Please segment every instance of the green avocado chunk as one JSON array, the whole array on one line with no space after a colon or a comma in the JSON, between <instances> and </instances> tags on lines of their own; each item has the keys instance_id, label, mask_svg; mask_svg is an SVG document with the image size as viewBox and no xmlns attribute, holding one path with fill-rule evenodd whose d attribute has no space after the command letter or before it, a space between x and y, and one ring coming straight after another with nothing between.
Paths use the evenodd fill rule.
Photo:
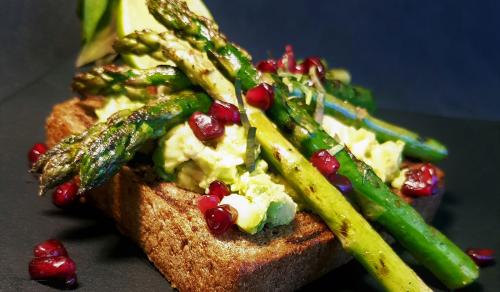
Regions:
<instances>
[{"instance_id":1,"label":"green avocado chunk","mask_svg":"<svg viewBox=\"0 0 500 292\"><path fill-rule=\"evenodd\" d=\"M254 234L261 230L264 226L266 221L266 213L268 205L264 202L256 201L258 202L252 202L246 197L241 195L235 194L231 194L231 195L224 197L220 204L225 204L229 205L235 209L238 213L236 224L239 228L245 232L250 234Z\"/></svg>"}]
</instances>

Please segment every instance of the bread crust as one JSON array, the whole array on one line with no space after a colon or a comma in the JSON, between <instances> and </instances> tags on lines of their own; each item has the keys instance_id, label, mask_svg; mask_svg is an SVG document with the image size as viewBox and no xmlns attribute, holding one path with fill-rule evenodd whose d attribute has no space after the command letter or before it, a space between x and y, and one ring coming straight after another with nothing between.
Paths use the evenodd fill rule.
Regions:
<instances>
[{"instance_id":1,"label":"bread crust","mask_svg":"<svg viewBox=\"0 0 500 292\"><path fill-rule=\"evenodd\" d=\"M264 230L255 235L249 235L234 229L221 236L215 236L210 233L202 216L196 206L196 198L199 194L180 189L172 183L147 181L141 170L123 166L121 171L110 181L103 186L89 192L86 196L88 202L101 210L115 220L120 231L138 244L157 268L170 282L173 287L183 291L289 291L297 289L350 260L350 256L343 251L340 244L325 224L315 215L305 212L299 212L291 224ZM96 120L92 109L100 100L88 100L84 101L74 98L55 106L46 123L47 143L52 146L66 136L82 132ZM420 210L425 210L424 217L429 220L434 214L441 198L441 193L430 200L419 200Z\"/></svg>"}]
</instances>

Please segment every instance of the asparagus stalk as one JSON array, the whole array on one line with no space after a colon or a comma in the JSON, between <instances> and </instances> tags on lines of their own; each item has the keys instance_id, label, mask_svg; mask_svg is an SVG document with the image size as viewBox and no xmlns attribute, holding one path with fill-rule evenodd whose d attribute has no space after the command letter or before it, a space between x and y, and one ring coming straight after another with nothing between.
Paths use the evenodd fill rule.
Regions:
<instances>
[{"instance_id":1,"label":"asparagus stalk","mask_svg":"<svg viewBox=\"0 0 500 292\"><path fill-rule=\"evenodd\" d=\"M30 171L33 173L37 173L41 174L39 178L39 194L42 195L48 189L56 186L68 180L77 174L81 158L89 145L104 131L107 123L98 123L81 134L69 136L60 142L39 158ZM126 117L130 112L126 110L115 113L108 121L109 124L118 123Z\"/></svg>"},{"instance_id":2,"label":"asparagus stalk","mask_svg":"<svg viewBox=\"0 0 500 292\"><path fill-rule=\"evenodd\" d=\"M448 153L447 149L443 144L436 140L431 138L422 138L419 134L398 126L392 124L372 116L368 113L362 112L359 108L341 101L334 96L327 93L325 97L325 112L331 115L346 124L359 128L364 128L375 133L377 140L381 142L401 140L405 143L403 154L426 161L438 161L447 157Z\"/></svg>"},{"instance_id":3,"label":"asparagus stalk","mask_svg":"<svg viewBox=\"0 0 500 292\"><path fill-rule=\"evenodd\" d=\"M250 121L257 126L257 137L267 161L271 163L294 188L301 191L303 200L310 209L319 215L339 239L345 250L353 255L371 274L375 276L388 291L431 291L419 277L405 264L382 238L331 184L295 149L293 145L282 136L276 135L274 125L259 111L250 111L249 116Z\"/></svg>"},{"instance_id":4,"label":"asparagus stalk","mask_svg":"<svg viewBox=\"0 0 500 292\"><path fill-rule=\"evenodd\" d=\"M342 165L341 172L351 180L365 214L372 219L382 224L427 267L450 288L457 288L476 280L478 272L476 265L455 245L443 235L428 225L416 211L397 196L376 176L369 166L357 160L346 150L342 150L336 155ZM148 0L149 8L157 20L168 28L173 29L188 40L196 40L195 46L208 50L208 56L216 60L217 65L223 64L227 75L231 78L244 78L243 89L248 89L256 85L259 77L245 52L239 52L237 47L227 42L214 25L210 25L210 21L201 19L189 11L180 1ZM304 154L308 157L315 151L321 149L329 149L338 143L325 132L321 128L306 112L298 107L290 112L286 107L280 107L277 114L290 119L284 123L280 123L280 119L274 118L277 125L287 129L296 147L302 148ZM166 55L175 62L179 61L179 56L172 56L166 47L162 46ZM213 83L200 84L203 88L215 91ZM279 106L281 101L289 95L287 93L282 99L276 95L275 105ZM192 71L192 67L184 65L180 66L183 70ZM269 143L258 139L261 144ZM277 133L273 133L278 137L282 137ZM281 82L277 80L278 87ZM271 111L270 116L275 117ZM181 60L184 64L187 60ZM283 176L288 177L288 173Z\"/></svg>"},{"instance_id":5,"label":"asparagus stalk","mask_svg":"<svg viewBox=\"0 0 500 292\"><path fill-rule=\"evenodd\" d=\"M458 288L471 282L477 278L478 270L473 261L458 247L440 232L427 224L417 211L398 196L393 193L390 189L373 171L369 166L355 158L349 151L344 148L335 154L341 166L338 172L351 180L356 201L361 208L364 215L369 219L380 224L400 242L417 260L431 271L444 283L450 288ZM323 149L331 149L339 143L326 133L321 127L308 113L303 104L293 100L285 101L289 91L279 84L275 89L275 102L267 113L272 119L283 131L294 145L300 149L305 155L309 156L316 151ZM294 112L290 116L288 112Z\"/></svg>"},{"instance_id":6,"label":"asparagus stalk","mask_svg":"<svg viewBox=\"0 0 500 292\"><path fill-rule=\"evenodd\" d=\"M143 101L149 99L156 97L156 86L162 85L162 93L171 93L191 88L192 84L186 76L181 71L174 67L168 66L160 66L146 70L133 69L114 65L105 65L107 66L97 67L88 72L83 72L76 75L73 80L72 86L75 91L84 96L95 95L114 95L119 94L128 96L129 98Z\"/></svg>"},{"instance_id":7,"label":"asparagus stalk","mask_svg":"<svg viewBox=\"0 0 500 292\"><path fill-rule=\"evenodd\" d=\"M262 111L249 107L249 115L250 123L257 127L257 140L262 146L268 160L279 170L283 177L290 178L293 185L305 198L313 210L323 217L325 221L338 237L345 249L356 257L366 268L373 275L389 290L422 291L430 290L425 284L395 253L347 201L340 192L331 185L275 128ZM171 60L189 76L193 82L201 86L215 98L235 104L236 100L233 84L226 79L209 60L206 54L192 48L186 41L180 40L173 34L163 32L161 46L166 57Z\"/></svg>"},{"instance_id":8,"label":"asparagus stalk","mask_svg":"<svg viewBox=\"0 0 500 292\"><path fill-rule=\"evenodd\" d=\"M335 79L327 73L324 85L325 90L329 94L326 98L325 103L326 112L347 124L357 127L362 127L375 133L379 142L400 140L405 142L404 154L413 157L427 161L437 161L447 157L447 151L446 147L436 140L428 138L422 138L416 133L368 115L358 108L359 107L367 110L369 114L373 114L375 107L371 91L360 86L354 86L340 80ZM301 87L297 87L296 93L301 94ZM352 106L346 105L342 101L348 101Z\"/></svg>"},{"instance_id":9,"label":"asparagus stalk","mask_svg":"<svg viewBox=\"0 0 500 292\"><path fill-rule=\"evenodd\" d=\"M113 176L128 161L132 158L137 150L146 142L164 135L171 127L185 120L195 111L207 111L211 103L211 99L205 93L196 93L185 91L156 100L135 111L121 111L110 117L106 123L98 123L80 135L67 138L55 146L40 158L39 162L33 167L33 172L41 172L41 194L46 189L66 181L76 174L80 175L80 184L79 193L82 193L101 184Z\"/></svg>"},{"instance_id":10,"label":"asparagus stalk","mask_svg":"<svg viewBox=\"0 0 500 292\"><path fill-rule=\"evenodd\" d=\"M427 161L438 161L443 159L447 156L448 152L445 146L435 139L422 137L416 133L406 129L376 118L372 116L365 110L345 102L331 94L325 94L324 103L325 112L339 120L345 124L353 126L357 128L364 128L374 133L378 141L382 142L389 141L395 141L400 140L405 142L404 151L405 155ZM296 96L304 96L301 89L303 85L295 81L290 81L295 84L292 94ZM312 95L314 101L318 93ZM310 90L316 92L315 88Z\"/></svg>"}]
</instances>

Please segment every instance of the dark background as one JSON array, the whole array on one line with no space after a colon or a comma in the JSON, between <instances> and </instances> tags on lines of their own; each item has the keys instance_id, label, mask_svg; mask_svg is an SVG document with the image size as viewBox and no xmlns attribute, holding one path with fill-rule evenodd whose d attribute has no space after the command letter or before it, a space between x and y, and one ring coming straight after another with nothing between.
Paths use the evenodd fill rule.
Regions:
<instances>
[{"instance_id":1,"label":"dark background","mask_svg":"<svg viewBox=\"0 0 500 292\"><path fill-rule=\"evenodd\" d=\"M280 55L285 44L293 44L298 56L318 55L325 57L331 65L349 68L355 82L373 89L380 107L448 116L495 120L500 120L500 1L491 0L475 1L402 1L398 0L382 1L344 1L268 0L238 1L206 0L208 5L222 29L229 37L249 50L256 60L267 57L268 53L275 57ZM3 0L0 12L0 100L7 98L62 64L73 60L79 48L79 28L75 12L76 0Z\"/></svg>"},{"instance_id":2,"label":"dark background","mask_svg":"<svg viewBox=\"0 0 500 292\"><path fill-rule=\"evenodd\" d=\"M280 55L285 43L294 44L298 56L316 55L325 56L332 65L349 68L356 82L374 89L380 108L379 116L427 135L438 138L449 147L450 157L438 165L446 171L447 192L433 224L461 247L491 247L500 252L500 187L499 183L500 147L500 59L499 55L500 1L332 1L240 1L214 0L207 3L225 33L252 53L256 60L267 57L268 51L274 56ZM53 104L70 97L69 85L74 70L73 63L79 47L79 28L75 13L76 0L2 0L0 11L0 282L0 291L54 291L29 279L27 268L32 248L37 243L51 237L62 240L77 263L81 291L147 291L170 290L168 284L147 260L143 253L115 229L113 222L90 210L70 213L56 209L48 197L36 198L37 182L27 172L26 153L33 143L44 139L43 123ZM305 290L367 291L380 289L355 261L308 285ZM498 265L482 269L480 279L466 291L500 291L500 270ZM420 267L415 265L418 272L432 288L442 289L441 285Z\"/></svg>"}]
</instances>

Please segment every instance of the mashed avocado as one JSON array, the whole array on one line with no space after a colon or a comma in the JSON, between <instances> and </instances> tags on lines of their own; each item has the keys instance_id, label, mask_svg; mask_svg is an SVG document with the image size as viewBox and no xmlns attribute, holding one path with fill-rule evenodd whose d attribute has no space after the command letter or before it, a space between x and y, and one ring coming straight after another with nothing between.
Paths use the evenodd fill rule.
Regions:
<instances>
[{"instance_id":1,"label":"mashed avocado","mask_svg":"<svg viewBox=\"0 0 500 292\"><path fill-rule=\"evenodd\" d=\"M373 168L374 172L385 182L391 182L400 176L400 166L402 159L402 153L404 146L404 142L398 140L397 142L389 141L380 144L376 139L375 134L362 128L358 129L344 125L330 116L324 116L323 127L327 133L333 137L337 137L343 144L347 146L354 155L359 159L363 161Z\"/></svg>"},{"instance_id":2,"label":"mashed avocado","mask_svg":"<svg viewBox=\"0 0 500 292\"><path fill-rule=\"evenodd\" d=\"M120 96L116 97L111 97L106 99L105 105L101 108L95 110L99 122L103 122L107 120L107 118L116 112L122 110L126 109L130 109L134 110L139 108L143 106L144 104L140 102L131 101L130 99L125 96Z\"/></svg>"},{"instance_id":3,"label":"mashed avocado","mask_svg":"<svg viewBox=\"0 0 500 292\"><path fill-rule=\"evenodd\" d=\"M203 144L193 133L187 122L173 128L170 132L160 140L158 149L153 157L157 166L167 173L174 174L177 168L186 161L193 161L201 169L204 175L202 179L198 182L198 186L205 190L213 180L221 180L228 184L233 184L237 182L238 178L238 166L243 165L246 152L246 142L244 129L236 125L225 127L225 134L217 144L215 148Z\"/></svg>"},{"instance_id":4,"label":"mashed avocado","mask_svg":"<svg viewBox=\"0 0 500 292\"><path fill-rule=\"evenodd\" d=\"M254 202L260 205L265 205L267 210L266 215L267 215L266 222L269 226L275 226L287 224L293 220L297 209L297 206L285 190L285 186L274 182L271 176L267 173L268 167L267 163L263 160L259 160L257 163L256 168L252 173L246 172L241 175L237 183L232 185L231 189L245 195L252 202Z\"/></svg>"},{"instance_id":5,"label":"mashed avocado","mask_svg":"<svg viewBox=\"0 0 500 292\"><path fill-rule=\"evenodd\" d=\"M186 122L173 128L159 141L159 145L153 157L156 167L169 176L175 177L179 186L192 190L206 190L211 182L215 180L220 180L231 186L232 195L223 198L221 204L229 204L238 211L237 226L245 232L253 234L261 230L264 225L273 226L288 224L294 219L297 207L285 190L284 185L274 182L268 171L268 164L262 160L257 161L256 169L251 173L244 171L244 160L246 153L246 137L244 128L238 125L226 126L224 135L214 147L206 145L197 139Z\"/></svg>"},{"instance_id":6,"label":"mashed avocado","mask_svg":"<svg viewBox=\"0 0 500 292\"><path fill-rule=\"evenodd\" d=\"M220 204L226 204L232 207L237 210L238 214L236 224L239 228L245 232L250 234L254 234L261 230L264 226L266 222L267 214L268 204L262 201L252 201L247 197L242 195L236 194L231 194L231 195L224 197Z\"/></svg>"}]
</instances>

